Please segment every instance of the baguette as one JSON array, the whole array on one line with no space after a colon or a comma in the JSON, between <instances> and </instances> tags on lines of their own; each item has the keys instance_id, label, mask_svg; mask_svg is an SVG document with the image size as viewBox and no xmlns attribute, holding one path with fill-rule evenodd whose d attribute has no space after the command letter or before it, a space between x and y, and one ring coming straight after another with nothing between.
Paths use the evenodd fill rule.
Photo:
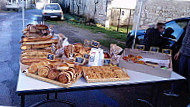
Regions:
<instances>
[{"instance_id":1,"label":"baguette","mask_svg":"<svg viewBox=\"0 0 190 107\"><path fill-rule=\"evenodd\" d=\"M22 55L24 53L33 53L44 52L51 53L51 49L32 49L30 50L26 50L22 51Z\"/></svg>"},{"instance_id":2,"label":"baguette","mask_svg":"<svg viewBox=\"0 0 190 107\"><path fill-rule=\"evenodd\" d=\"M24 42L29 42L42 41L50 40L50 39L54 37L50 35L46 36L38 37L25 37L21 40Z\"/></svg>"},{"instance_id":3,"label":"baguette","mask_svg":"<svg viewBox=\"0 0 190 107\"><path fill-rule=\"evenodd\" d=\"M31 49L35 49L46 48L51 47L52 44L42 44L38 45L40 44L34 45L24 45L22 44L21 48L22 50Z\"/></svg>"},{"instance_id":4,"label":"baguette","mask_svg":"<svg viewBox=\"0 0 190 107\"><path fill-rule=\"evenodd\" d=\"M58 43L58 39L48 39L50 40L43 41L29 42L23 42L23 45L37 45L40 44L38 45L43 44L41 45L46 44L54 43L57 44Z\"/></svg>"}]
</instances>

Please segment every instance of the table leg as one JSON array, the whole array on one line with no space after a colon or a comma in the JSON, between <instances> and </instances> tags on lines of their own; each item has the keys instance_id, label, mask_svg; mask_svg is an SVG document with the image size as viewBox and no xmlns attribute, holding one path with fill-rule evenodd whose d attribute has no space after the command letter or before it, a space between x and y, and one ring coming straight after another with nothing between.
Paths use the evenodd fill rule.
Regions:
<instances>
[{"instance_id":1,"label":"table leg","mask_svg":"<svg viewBox=\"0 0 190 107\"><path fill-rule=\"evenodd\" d=\"M21 107L24 107L25 105L25 95L21 95Z\"/></svg>"},{"instance_id":2,"label":"table leg","mask_svg":"<svg viewBox=\"0 0 190 107\"><path fill-rule=\"evenodd\" d=\"M45 99L49 100L49 93L47 93L47 98Z\"/></svg>"},{"instance_id":3,"label":"table leg","mask_svg":"<svg viewBox=\"0 0 190 107\"><path fill-rule=\"evenodd\" d=\"M57 99L57 92L55 92L55 99Z\"/></svg>"}]
</instances>

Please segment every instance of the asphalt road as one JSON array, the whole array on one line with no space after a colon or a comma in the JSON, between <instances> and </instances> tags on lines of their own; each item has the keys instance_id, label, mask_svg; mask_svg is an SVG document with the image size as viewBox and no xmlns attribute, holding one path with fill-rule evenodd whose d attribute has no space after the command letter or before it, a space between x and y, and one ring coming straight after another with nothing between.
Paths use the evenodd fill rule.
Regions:
<instances>
[{"instance_id":1,"label":"asphalt road","mask_svg":"<svg viewBox=\"0 0 190 107\"><path fill-rule=\"evenodd\" d=\"M19 70L19 59L21 51L19 42L22 35L22 14L17 12L13 13L0 13L0 69L0 105L7 106L20 106L20 97L15 93L16 89L17 82ZM76 104L77 107L114 107L122 106L123 107L143 107L143 105L146 107L148 106L138 102L135 102L137 98L149 99L150 101L151 86L140 86L136 87L119 88L111 89L98 90L84 91L71 92L63 93L58 93L58 99L70 101ZM158 97L159 101L158 104L160 105L157 107L182 107L188 103L186 99L185 101L183 96L180 99L170 98L162 95L161 91ZM25 13L25 26L30 23L34 24L41 23L41 10L27 10ZM46 98L46 95L31 95L26 97L26 106L28 106ZM59 103L49 103L42 106L43 107L50 107L54 106L58 107L67 106ZM168 84L159 87L163 89L168 88ZM52 98L54 94L50 94L50 98Z\"/></svg>"}]
</instances>

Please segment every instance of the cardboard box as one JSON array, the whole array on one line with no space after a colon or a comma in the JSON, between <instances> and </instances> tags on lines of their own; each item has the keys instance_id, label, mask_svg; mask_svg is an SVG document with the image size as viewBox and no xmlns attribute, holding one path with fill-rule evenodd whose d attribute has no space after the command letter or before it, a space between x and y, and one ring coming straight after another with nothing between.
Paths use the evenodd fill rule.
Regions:
<instances>
[{"instance_id":1,"label":"cardboard box","mask_svg":"<svg viewBox=\"0 0 190 107\"><path fill-rule=\"evenodd\" d=\"M171 56L167 54L160 53L154 52L145 51L134 49L127 49L127 48L123 51L122 55L121 59L120 57L119 67L124 67L124 68L139 72L146 73L148 74L157 76L166 78L170 78L171 76L172 71L170 70L166 70L162 69L159 67L155 67L149 66L142 64L138 64L130 61L128 62L124 60L123 61L123 57L128 55L131 54L136 56L139 55L137 56L142 56L144 58L149 58L161 60L169 60L170 64L169 62L169 67L170 69L172 64L171 57Z\"/></svg>"}]
</instances>

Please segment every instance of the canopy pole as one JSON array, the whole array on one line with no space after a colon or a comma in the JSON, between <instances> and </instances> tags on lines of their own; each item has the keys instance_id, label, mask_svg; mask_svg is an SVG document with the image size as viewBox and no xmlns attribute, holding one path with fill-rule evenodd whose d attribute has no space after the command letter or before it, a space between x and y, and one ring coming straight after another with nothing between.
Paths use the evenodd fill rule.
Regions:
<instances>
[{"instance_id":1,"label":"canopy pole","mask_svg":"<svg viewBox=\"0 0 190 107\"><path fill-rule=\"evenodd\" d=\"M22 14L23 26L23 31L25 27L25 22L24 18L25 20L24 9L24 0L22 0Z\"/></svg>"},{"instance_id":2,"label":"canopy pole","mask_svg":"<svg viewBox=\"0 0 190 107\"><path fill-rule=\"evenodd\" d=\"M141 0L140 9L138 15L137 22L135 30L135 36L133 40L132 49L136 48L135 47L135 42L137 41L135 41L137 36L137 32L139 27L140 20L142 11L144 0Z\"/></svg>"}]
</instances>

